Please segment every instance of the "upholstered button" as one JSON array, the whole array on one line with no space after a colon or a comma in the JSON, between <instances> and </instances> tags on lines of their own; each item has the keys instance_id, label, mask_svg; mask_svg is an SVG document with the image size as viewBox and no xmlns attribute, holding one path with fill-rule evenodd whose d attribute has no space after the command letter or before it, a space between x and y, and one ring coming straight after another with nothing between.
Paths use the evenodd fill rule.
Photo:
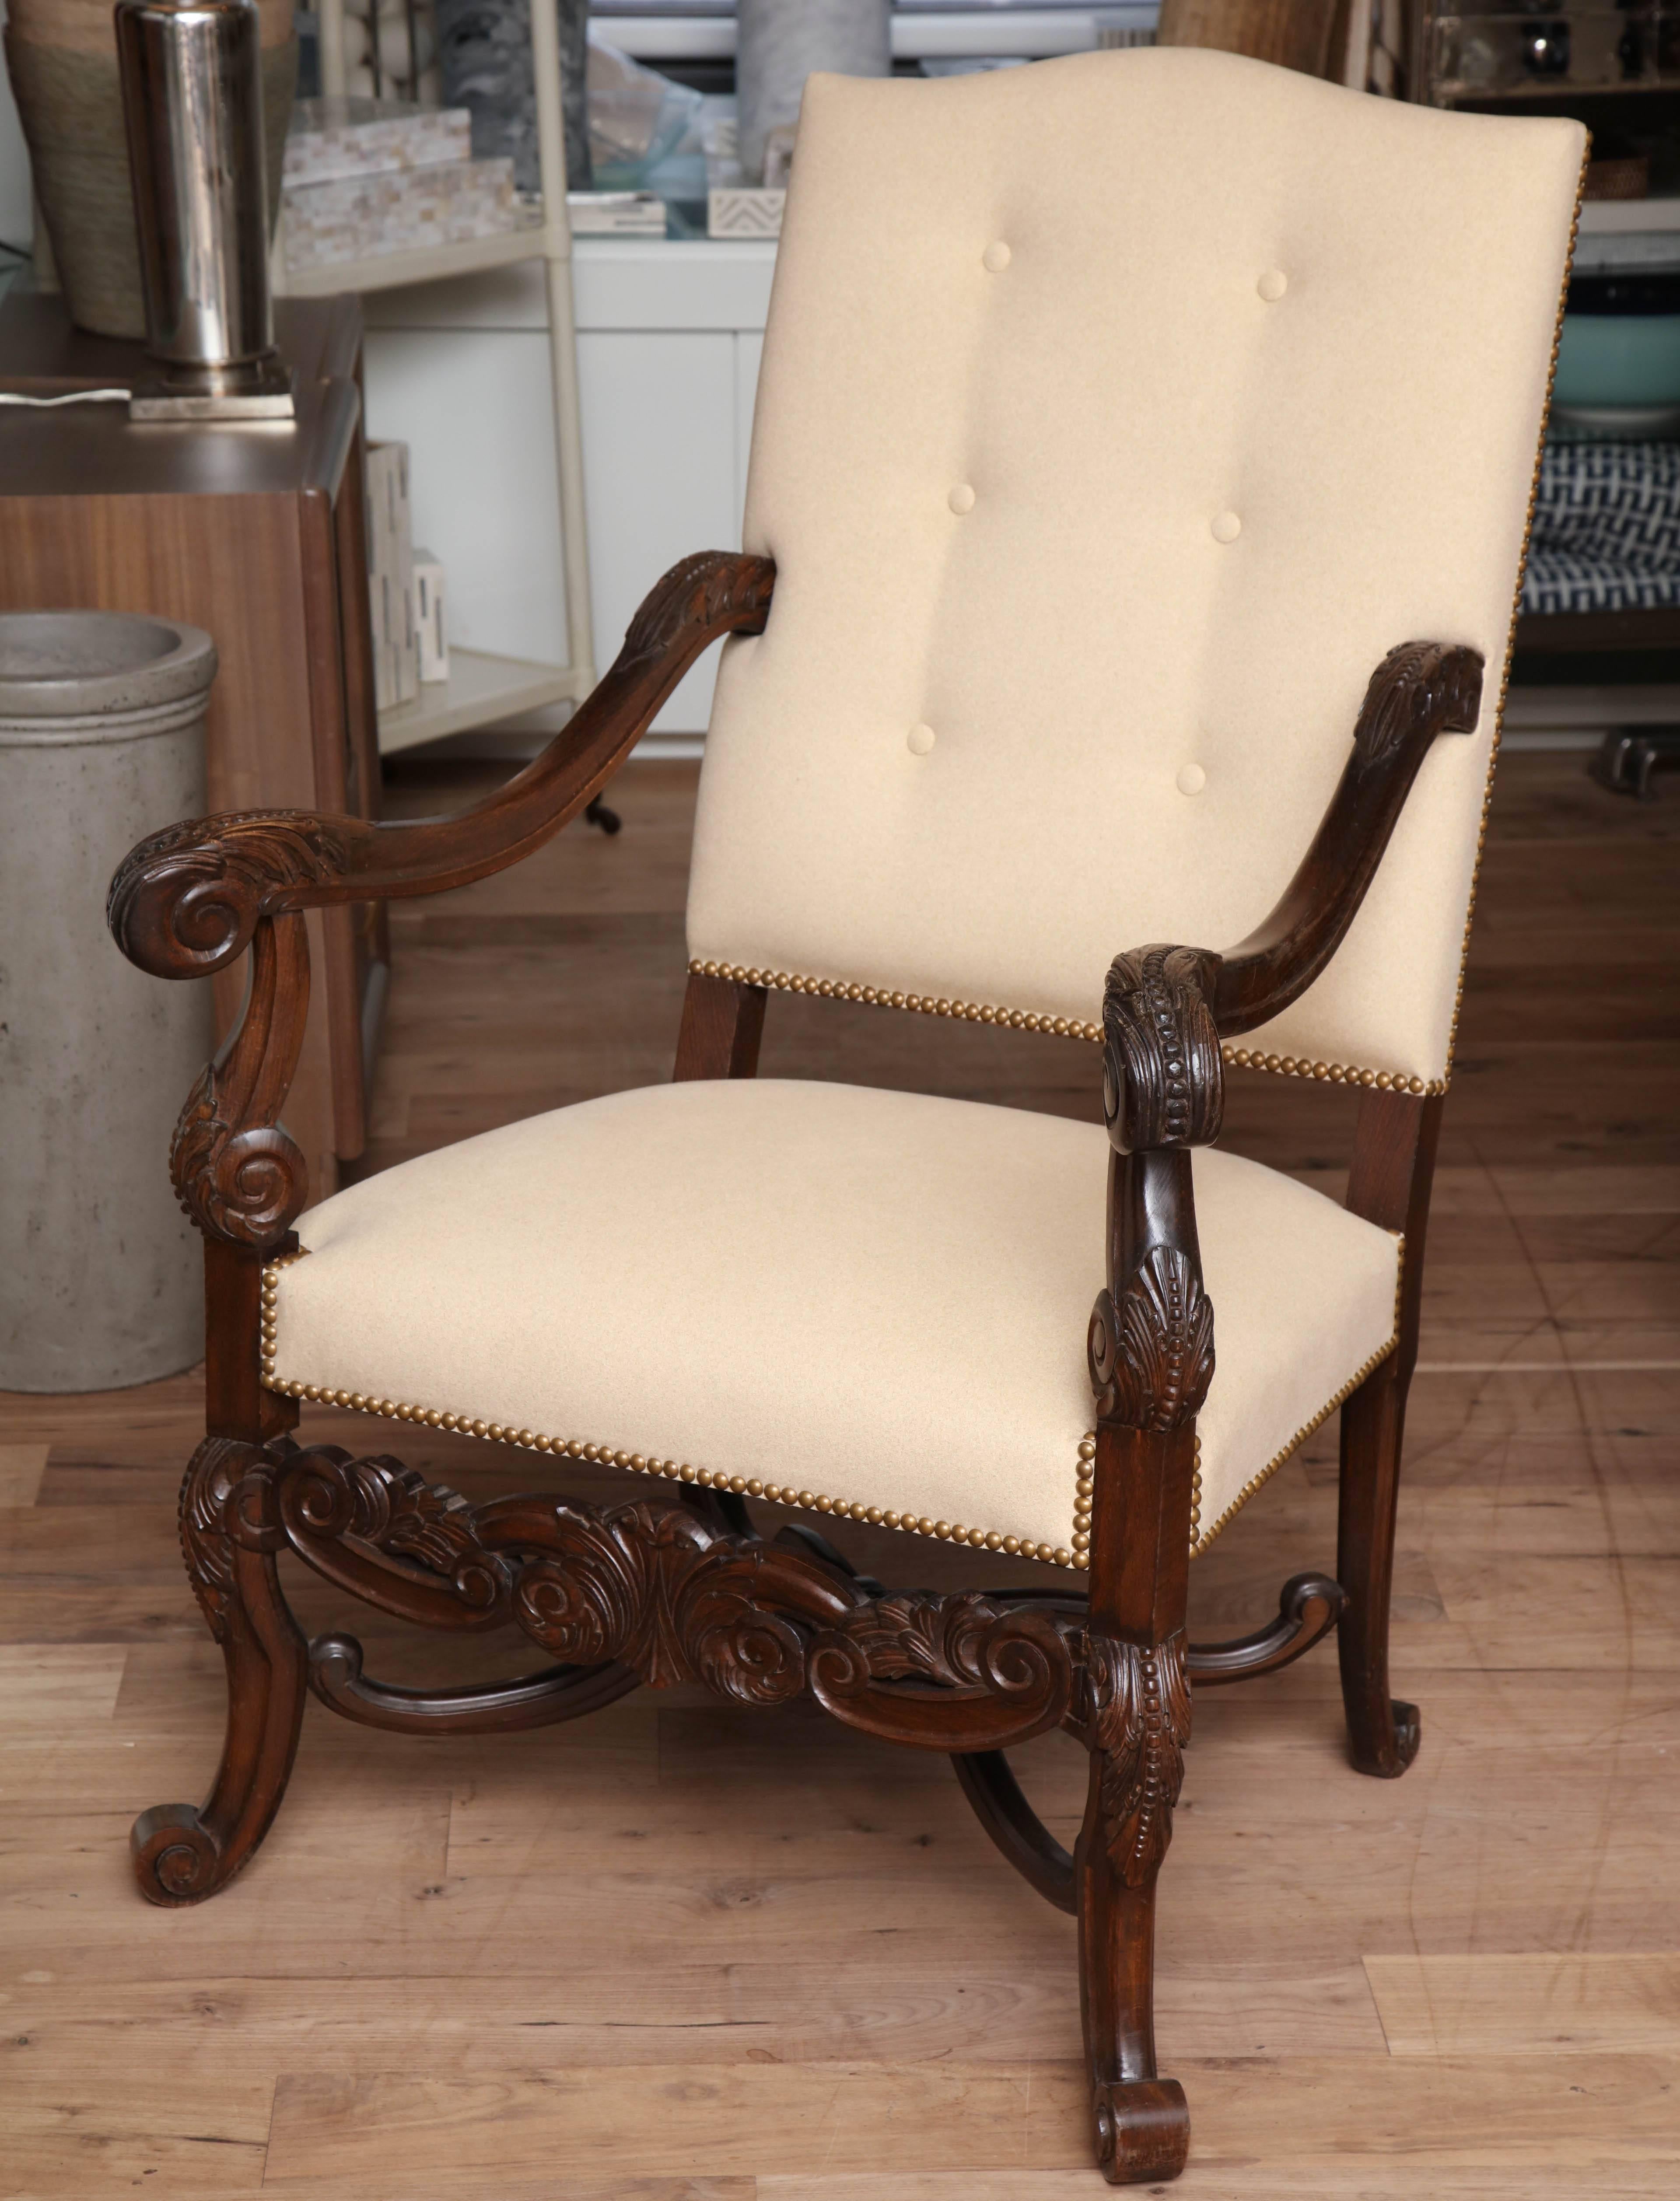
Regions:
<instances>
[{"instance_id":1,"label":"upholstered button","mask_svg":"<svg viewBox=\"0 0 1680 2201\"><path fill-rule=\"evenodd\" d=\"M1287 277L1282 270L1270 269L1261 274L1256 285L1259 296L1267 302L1274 302L1283 297L1287 287Z\"/></svg>"},{"instance_id":2,"label":"upholstered button","mask_svg":"<svg viewBox=\"0 0 1680 2201\"><path fill-rule=\"evenodd\" d=\"M958 484L951 489L947 500L950 509L954 514L963 515L971 511L975 502L975 491L968 484Z\"/></svg>"},{"instance_id":3,"label":"upholstered button","mask_svg":"<svg viewBox=\"0 0 1680 2201\"><path fill-rule=\"evenodd\" d=\"M988 245L982 255L982 264L988 272L1000 273L1009 266L1011 257L1010 247L1005 243L998 241Z\"/></svg>"},{"instance_id":4,"label":"upholstered button","mask_svg":"<svg viewBox=\"0 0 1680 2201\"><path fill-rule=\"evenodd\" d=\"M1180 792L1187 796L1196 795L1203 790L1206 783L1205 770L1198 764L1192 762L1181 766L1176 775L1176 784Z\"/></svg>"},{"instance_id":5,"label":"upholstered button","mask_svg":"<svg viewBox=\"0 0 1680 2201\"><path fill-rule=\"evenodd\" d=\"M1211 524L1211 531L1215 539L1222 543L1229 543L1237 539L1241 531L1241 520L1235 513L1227 511L1216 515Z\"/></svg>"},{"instance_id":6,"label":"upholstered button","mask_svg":"<svg viewBox=\"0 0 1680 2201\"><path fill-rule=\"evenodd\" d=\"M927 754L934 745L936 737L932 727L924 723L917 723L910 730L907 738L907 746L911 753L919 756Z\"/></svg>"}]
</instances>

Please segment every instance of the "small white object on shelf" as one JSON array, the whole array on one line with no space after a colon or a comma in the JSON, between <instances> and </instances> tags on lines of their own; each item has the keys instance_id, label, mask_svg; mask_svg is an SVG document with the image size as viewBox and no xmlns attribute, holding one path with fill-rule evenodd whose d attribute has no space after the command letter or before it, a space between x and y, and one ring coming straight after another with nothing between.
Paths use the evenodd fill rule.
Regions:
<instances>
[{"instance_id":1,"label":"small white object on shelf","mask_svg":"<svg viewBox=\"0 0 1680 2201\"><path fill-rule=\"evenodd\" d=\"M708 194L707 234L712 238L779 238L787 196L785 190L740 185L710 188Z\"/></svg>"},{"instance_id":2,"label":"small white object on shelf","mask_svg":"<svg viewBox=\"0 0 1680 2201\"><path fill-rule=\"evenodd\" d=\"M413 554L412 575L413 620L417 648L419 683L430 685L448 682L450 677L449 657L444 626L444 566L429 550L419 549Z\"/></svg>"},{"instance_id":3,"label":"small white object on shelf","mask_svg":"<svg viewBox=\"0 0 1680 2201\"><path fill-rule=\"evenodd\" d=\"M334 181L342 178L465 162L471 158L470 111L465 109L429 109L403 102L339 97L300 100L296 103L287 136L283 173L284 188Z\"/></svg>"},{"instance_id":4,"label":"small white object on shelf","mask_svg":"<svg viewBox=\"0 0 1680 2201\"><path fill-rule=\"evenodd\" d=\"M648 235L664 238L668 229L664 202L655 192L642 191L567 192L567 211L573 235Z\"/></svg>"},{"instance_id":5,"label":"small white object on shelf","mask_svg":"<svg viewBox=\"0 0 1680 2201\"><path fill-rule=\"evenodd\" d=\"M368 500L367 543L377 708L383 711L413 701L418 693L420 674L413 607L412 526L407 443L392 442L369 443L366 456Z\"/></svg>"},{"instance_id":6,"label":"small white object on shelf","mask_svg":"<svg viewBox=\"0 0 1680 2201\"><path fill-rule=\"evenodd\" d=\"M769 186L747 183L740 161L738 120L734 115L720 114L708 124L704 136L708 188L707 232L712 238L778 238L782 221L792 148L784 132L775 133L784 141L778 147L777 173Z\"/></svg>"},{"instance_id":7,"label":"small white object on shelf","mask_svg":"<svg viewBox=\"0 0 1680 2201\"><path fill-rule=\"evenodd\" d=\"M541 212L519 198L514 189L512 161L500 157L341 178L329 182L289 187L283 192L281 231L287 267L296 270L337 265L376 255L410 252L541 226Z\"/></svg>"}]
</instances>

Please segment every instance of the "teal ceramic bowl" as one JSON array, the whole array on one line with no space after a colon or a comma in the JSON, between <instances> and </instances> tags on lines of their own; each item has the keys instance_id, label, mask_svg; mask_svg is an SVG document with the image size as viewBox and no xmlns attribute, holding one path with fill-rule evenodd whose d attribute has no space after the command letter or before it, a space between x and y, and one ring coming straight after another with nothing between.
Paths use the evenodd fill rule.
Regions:
<instances>
[{"instance_id":1,"label":"teal ceramic bowl","mask_svg":"<svg viewBox=\"0 0 1680 2201\"><path fill-rule=\"evenodd\" d=\"M1554 402L1566 408L1644 407L1680 403L1680 275L1660 274L1633 277L1583 277L1572 284L1562 328L1554 390Z\"/></svg>"}]
</instances>

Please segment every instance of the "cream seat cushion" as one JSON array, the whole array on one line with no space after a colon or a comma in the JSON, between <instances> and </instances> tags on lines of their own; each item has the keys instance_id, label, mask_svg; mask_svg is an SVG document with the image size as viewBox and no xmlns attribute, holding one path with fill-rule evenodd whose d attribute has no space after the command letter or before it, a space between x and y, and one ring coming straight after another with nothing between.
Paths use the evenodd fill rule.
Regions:
<instances>
[{"instance_id":1,"label":"cream seat cushion","mask_svg":"<svg viewBox=\"0 0 1680 2201\"><path fill-rule=\"evenodd\" d=\"M300 1219L304 1255L272 1271L270 1387L391 1413L400 1407L547 1450L594 1448L623 1464L952 1538L1082 1564L1078 1482L1093 1414L1084 1355L1087 1317L1103 1279L1107 1145L1101 1129L1033 1112L816 1082L700 1081L624 1092L524 1121L410 1162L338 1194ZM1256 1483L1392 1343L1398 1241L1291 1179L1214 1148L1193 1160L1201 1247L1215 1321L1216 1375L1203 1415L1197 1543L1203 1547Z\"/></svg>"}]
</instances>

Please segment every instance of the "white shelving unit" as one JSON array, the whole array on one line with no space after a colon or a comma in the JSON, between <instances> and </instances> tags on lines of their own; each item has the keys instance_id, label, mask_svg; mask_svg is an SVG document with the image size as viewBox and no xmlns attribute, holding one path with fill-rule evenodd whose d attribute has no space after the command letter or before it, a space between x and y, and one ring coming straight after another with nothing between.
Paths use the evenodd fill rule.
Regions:
<instances>
[{"instance_id":1,"label":"white shelving unit","mask_svg":"<svg viewBox=\"0 0 1680 2201\"><path fill-rule=\"evenodd\" d=\"M557 15L551 6L530 9L542 218L539 224L492 237L288 273L278 254L273 274L276 296L307 296L390 290L537 261L543 262L561 527L567 660L564 666L452 648L448 682L426 684L415 701L379 713L379 750L388 754L553 704L582 701L595 685L585 500ZM329 97L344 94L343 0L319 0L322 86Z\"/></svg>"}]
</instances>

